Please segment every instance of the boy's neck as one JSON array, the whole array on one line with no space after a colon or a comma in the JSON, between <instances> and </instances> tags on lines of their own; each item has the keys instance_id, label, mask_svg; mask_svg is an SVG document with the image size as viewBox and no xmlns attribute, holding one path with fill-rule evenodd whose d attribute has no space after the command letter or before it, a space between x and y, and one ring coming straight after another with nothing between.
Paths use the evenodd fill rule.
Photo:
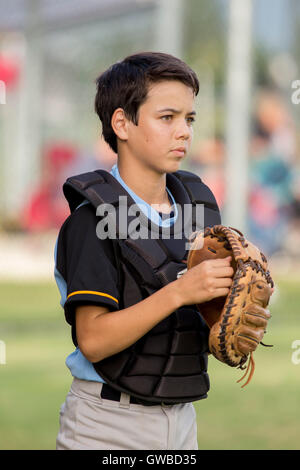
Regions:
<instances>
[{"instance_id":1,"label":"boy's neck","mask_svg":"<svg viewBox=\"0 0 300 470\"><path fill-rule=\"evenodd\" d=\"M158 211L167 212L171 211L171 206L166 188L166 174L159 174L150 169L136 165L136 163L132 169L129 164L123 166L121 161L118 162L118 168L120 176L129 188L142 199L150 205L155 205Z\"/></svg>"}]
</instances>

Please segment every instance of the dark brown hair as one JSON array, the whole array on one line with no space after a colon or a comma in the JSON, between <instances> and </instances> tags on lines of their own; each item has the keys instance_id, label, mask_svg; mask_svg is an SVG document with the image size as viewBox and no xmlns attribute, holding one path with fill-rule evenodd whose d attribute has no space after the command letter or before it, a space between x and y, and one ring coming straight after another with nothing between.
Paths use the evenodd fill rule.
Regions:
<instances>
[{"instance_id":1,"label":"dark brown hair","mask_svg":"<svg viewBox=\"0 0 300 470\"><path fill-rule=\"evenodd\" d=\"M123 109L127 118L131 120L135 125L138 125L138 111L140 106L145 102L150 84L166 80L178 80L193 89L195 96L199 91L199 82L195 73L189 66L179 59L169 54L157 52L142 52L127 57L123 60L112 65L96 79L97 89L95 100L95 110L99 117L102 123L102 133L105 140L117 154L117 139L111 125L111 119L114 112L119 107Z\"/></svg>"}]
</instances>

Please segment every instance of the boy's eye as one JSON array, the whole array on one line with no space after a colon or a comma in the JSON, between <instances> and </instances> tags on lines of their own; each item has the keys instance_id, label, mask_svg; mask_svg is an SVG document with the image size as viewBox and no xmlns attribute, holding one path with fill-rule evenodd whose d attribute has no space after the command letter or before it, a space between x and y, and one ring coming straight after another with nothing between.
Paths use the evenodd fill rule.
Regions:
<instances>
[{"instance_id":1,"label":"boy's eye","mask_svg":"<svg viewBox=\"0 0 300 470\"><path fill-rule=\"evenodd\" d=\"M174 115L165 115L160 118L163 120L168 121L172 120L173 116ZM193 124L195 122L195 118L191 116L189 117L187 117L186 120L188 123L189 124Z\"/></svg>"},{"instance_id":2,"label":"boy's eye","mask_svg":"<svg viewBox=\"0 0 300 470\"><path fill-rule=\"evenodd\" d=\"M195 118L193 117L189 117L188 116L187 121L189 124L193 124L195 122Z\"/></svg>"}]
</instances>

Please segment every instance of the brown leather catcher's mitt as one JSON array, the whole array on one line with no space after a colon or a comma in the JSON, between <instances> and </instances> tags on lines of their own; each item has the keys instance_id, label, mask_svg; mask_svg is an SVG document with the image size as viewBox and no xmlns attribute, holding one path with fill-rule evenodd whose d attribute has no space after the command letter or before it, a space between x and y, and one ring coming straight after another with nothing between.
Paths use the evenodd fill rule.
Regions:
<instances>
[{"instance_id":1,"label":"brown leather catcher's mitt","mask_svg":"<svg viewBox=\"0 0 300 470\"><path fill-rule=\"evenodd\" d=\"M274 284L269 272L266 258L257 247L244 238L243 234L234 228L217 225L203 231L194 233L191 243L187 263L187 270L205 260L221 258L232 257L231 265L234 271L231 288L227 297L219 297L196 306L210 328L209 343L209 350L217 359L231 366L246 369L246 363L249 358L247 370L238 382L245 378L249 371L248 379L243 387L248 384L252 377L254 370L254 360L252 354L260 343L266 346L261 342L266 331L267 323L271 315L267 308Z\"/></svg>"}]
</instances>

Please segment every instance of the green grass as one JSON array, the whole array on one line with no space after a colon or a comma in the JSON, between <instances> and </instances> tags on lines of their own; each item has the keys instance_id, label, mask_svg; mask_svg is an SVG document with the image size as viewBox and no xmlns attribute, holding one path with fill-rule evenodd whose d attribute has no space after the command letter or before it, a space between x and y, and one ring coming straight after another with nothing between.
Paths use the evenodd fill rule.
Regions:
<instances>
[{"instance_id":1,"label":"green grass","mask_svg":"<svg viewBox=\"0 0 300 470\"><path fill-rule=\"evenodd\" d=\"M300 300L299 281L276 280L278 291L270 306L272 317L269 323L268 331L263 341L267 344L273 344L274 348L265 348L260 346L254 354L255 364L255 371L251 382L243 389L236 381L242 376L243 372L237 369L231 368L211 358L209 362L209 368L211 383L211 388L208 399L197 402L196 407L198 419L198 440L200 449L299 449L300 445L300 415L299 392L300 365L294 365L291 359L293 350L291 346L293 341L300 338L299 318L298 320Z\"/></svg>"},{"instance_id":2,"label":"green grass","mask_svg":"<svg viewBox=\"0 0 300 470\"><path fill-rule=\"evenodd\" d=\"M6 365L0 365L0 449L55 449L59 409L68 391L72 378L64 362L66 357L73 349L69 326L65 323L63 311L59 304L59 296L55 283L25 284L0 283L1 308L0 339L6 343ZM256 366L253 378L249 385L243 389L235 382L242 376L242 371L225 366L210 356L209 365L211 388L207 399L195 403L198 420L198 440L200 449L299 449L300 421L299 388L300 366L292 363L292 341L300 339L299 316L300 293L299 281L275 280L279 288L278 296L270 306L272 317L264 343L273 344L273 348L259 348L254 354Z\"/></svg>"},{"instance_id":3,"label":"green grass","mask_svg":"<svg viewBox=\"0 0 300 470\"><path fill-rule=\"evenodd\" d=\"M58 412L71 383L71 376L64 363L65 358L74 348L70 338L70 329L64 319L63 309L58 305L60 300L56 286L50 283L38 284L0 284L0 293L2 305L0 339L6 343L6 365L0 365L0 449L55 449L55 440L58 429Z\"/></svg>"}]
</instances>

